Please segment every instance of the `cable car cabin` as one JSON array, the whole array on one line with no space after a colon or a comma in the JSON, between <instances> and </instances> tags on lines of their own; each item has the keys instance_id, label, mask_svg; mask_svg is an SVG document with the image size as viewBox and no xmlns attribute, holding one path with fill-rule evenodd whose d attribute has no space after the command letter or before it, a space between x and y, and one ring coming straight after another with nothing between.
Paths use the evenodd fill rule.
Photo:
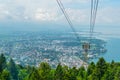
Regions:
<instances>
[{"instance_id":1,"label":"cable car cabin","mask_svg":"<svg viewBox=\"0 0 120 80\"><path fill-rule=\"evenodd\" d=\"M84 44L83 42L82 48L87 52L90 48L90 44L85 42Z\"/></svg>"}]
</instances>

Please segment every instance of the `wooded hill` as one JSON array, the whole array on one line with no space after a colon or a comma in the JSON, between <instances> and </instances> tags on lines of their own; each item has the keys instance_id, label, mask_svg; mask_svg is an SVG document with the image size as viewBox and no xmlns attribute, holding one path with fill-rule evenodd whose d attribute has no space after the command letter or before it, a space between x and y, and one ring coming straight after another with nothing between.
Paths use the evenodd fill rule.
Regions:
<instances>
[{"instance_id":1,"label":"wooded hill","mask_svg":"<svg viewBox=\"0 0 120 80\"><path fill-rule=\"evenodd\" d=\"M24 67L20 65L16 64L15 63L13 59L10 59L9 62L6 62L6 59L4 55L2 53L0 56L0 80L120 80L120 62L116 62L112 61L111 63L106 62L104 59L105 58L100 58L98 62L97 63L91 62L86 70L82 65L80 68L75 68L77 67L70 68L67 66L63 66L60 64L58 64L56 68L51 68L51 66L47 63L44 62L40 63L39 67L25 66Z\"/></svg>"}]
</instances>

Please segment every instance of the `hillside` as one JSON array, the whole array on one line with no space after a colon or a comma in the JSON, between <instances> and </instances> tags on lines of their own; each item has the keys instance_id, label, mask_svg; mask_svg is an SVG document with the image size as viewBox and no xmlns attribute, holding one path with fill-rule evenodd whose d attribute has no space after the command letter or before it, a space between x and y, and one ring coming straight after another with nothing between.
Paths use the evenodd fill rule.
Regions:
<instances>
[{"instance_id":1,"label":"hillside","mask_svg":"<svg viewBox=\"0 0 120 80\"><path fill-rule=\"evenodd\" d=\"M11 60L8 62L7 62L5 57L2 53L0 56L0 80L120 80L120 62L115 62L113 61L110 63L107 62L102 58L101 57L97 63L91 62L87 68L85 68L82 66L78 68L74 67L70 68L67 66L63 66L59 63L56 68L51 68L51 66L47 63L44 62L40 63L39 67L29 66L23 66L16 64L15 63L13 59L9 59Z\"/></svg>"}]
</instances>

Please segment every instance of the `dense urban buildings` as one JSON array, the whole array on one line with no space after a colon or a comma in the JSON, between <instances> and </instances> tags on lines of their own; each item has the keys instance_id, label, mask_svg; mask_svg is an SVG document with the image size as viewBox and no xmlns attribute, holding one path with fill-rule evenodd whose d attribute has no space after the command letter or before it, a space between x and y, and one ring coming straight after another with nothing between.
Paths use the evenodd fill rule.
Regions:
<instances>
[{"instance_id":1,"label":"dense urban buildings","mask_svg":"<svg viewBox=\"0 0 120 80\"><path fill-rule=\"evenodd\" d=\"M84 41L88 41L87 37L84 37L80 36L80 41L77 41L74 35L75 34L69 33L53 33L35 32L16 32L8 34L6 34L2 35L1 33L0 44L0 53L4 53L7 57L7 61L8 60L12 57L17 64L26 65L33 65L38 66L40 62L48 62L52 67L56 67L56 64L61 63L62 65L66 65L70 67L77 66L75 67L79 67L83 64L84 60L83 61L84 56L84 54L83 56L84 51L82 48L82 44ZM92 46L90 50L89 51L89 55L86 56L90 59L88 60L93 60L94 58L98 58L99 56L100 55L105 53L106 51L105 46L106 42L102 40L98 39L94 39L91 44Z\"/></svg>"}]
</instances>

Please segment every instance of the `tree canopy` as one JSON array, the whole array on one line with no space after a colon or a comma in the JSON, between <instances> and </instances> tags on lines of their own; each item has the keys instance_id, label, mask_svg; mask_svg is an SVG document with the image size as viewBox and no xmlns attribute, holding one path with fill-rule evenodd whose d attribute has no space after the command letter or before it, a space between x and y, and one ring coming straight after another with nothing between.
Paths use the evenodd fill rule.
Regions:
<instances>
[{"instance_id":1,"label":"tree canopy","mask_svg":"<svg viewBox=\"0 0 120 80\"><path fill-rule=\"evenodd\" d=\"M8 61L10 62L6 62L6 59L4 55L2 53L0 56L0 80L120 80L120 62L116 62L112 61L111 63L106 62L104 59L105 58L100 58L97 63L91 62L86 69L84 66L79 67L81 68L75 68L77 67L70 68L67 66L63 66L60 64L58 64L56 68L52 68L48 63L44 62L40 63L39 67L31 66L23 66L16 64L12 58Z\"/></svg>"}]
</instances>

